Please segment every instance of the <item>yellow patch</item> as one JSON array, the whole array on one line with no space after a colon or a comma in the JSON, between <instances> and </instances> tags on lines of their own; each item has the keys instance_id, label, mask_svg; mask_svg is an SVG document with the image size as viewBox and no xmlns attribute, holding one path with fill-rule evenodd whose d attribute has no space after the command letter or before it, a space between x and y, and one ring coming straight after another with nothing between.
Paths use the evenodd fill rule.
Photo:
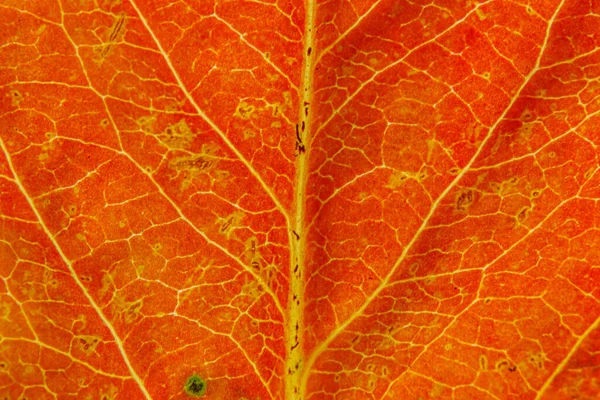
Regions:
<instances>
[{"instance_id":1,"label":"yellow patch","mask_svg":"<svg viewBox=\"0 0 600 400\"><path fill-rule=\"evenodd\" d=\"M194 138L194 134L187 124L185 120L181 119L179 122L169 125L165 129L162 133L158 135L159 140L164 144L171 149L184 149L189 147Z\"/></svg>"},{"instance_id":2,"label":"yellow patch","mask_svg":"<svg viewBox=\"0 0 600 400\"><path fill-rule=\"evenodd\" d=\"M256 109L254 106L247 103L241 100L234 114L234 116L244 119L248 119L251 118Z\"/></svg>"},{"instance_id":3,"label":"yellow patch","mask_svg":"<svg viewBox=\"0 0 600 400\"><path fill-rule=\"evenodd\" d=\"M241 211L237 211L224 218L220 218L216 223L220 224L219 233L223 235L228 239L232 239L231 238L237 228L241 226L241 222L246 215Z\"/></svg>"}]
</instances>

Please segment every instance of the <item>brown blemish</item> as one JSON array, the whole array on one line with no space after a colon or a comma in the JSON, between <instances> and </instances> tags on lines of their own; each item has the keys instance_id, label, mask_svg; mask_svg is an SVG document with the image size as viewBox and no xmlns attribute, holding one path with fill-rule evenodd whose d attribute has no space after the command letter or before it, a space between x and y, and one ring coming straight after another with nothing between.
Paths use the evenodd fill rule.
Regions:
<instances>
[{"instance_id":1,"label":"brown blemish","mask_svg":"<svg viewBox=\"0 0 600 400\"><path fill-rule=\"evenodd\" d=\"M16 90L12 90L8 92L11 99L11 102L12 106L17 107L19 107L21 101L23 101L23 97L20 91Z\"/></svg>"},{"instance_id":2,"label":"brown blemish","mask_svg":"<svg viewBox=\"0 0 600 400\"><path fill-rule=\"evenodd\" d=\"M524 207L517 213L516 218L519 223L521 223L525 221L528 217L531 210L531 208L529 207Z\"/></svg>"},{"instance_id":3,"label":"brown blemish","mask_svg":"<svg viewBox=\"0 0 600 400\"><path fill-rule=\"evenodd\" d=\"M77 206L75 205L68 205L66 208L66 210L67 214L71 217L75 216L77 212Z\"/></svg>"},{"instance_id":4,"label":"brown blemish","mask_svg":"<svg viewBox=\"0 0 600 400\"><path fill-rule=\"evenodd\" d=\"M245 215L242 211L238 211L231 214L224 218L220 219L219 223L220 225L219 229L219 233L223 235L228 239L230 239L234 232L236 228L241 227L241 222L245 216Z\"/></svg>"},{"instance_id":5,"label":"brown blemish","mask_svg":"<svg viewBox=\"0 0 600 400\"><path fill-rule=\"evenodd\" d=\"M179 173L185 174L185 178L181 187L182 190L187 189L195 178L204 173L207 173L212 170L217 166L219 159L218 155L219 147L213 144L204 144L199 154L188 156L177 157L169 162L169 167Z\"/></svg>"},{"instance_id":6,"label":"brown blemish","mask_svg":"<svg viewBox=\"0 0 600 400\"><path fill-rule=\"evenodd\" d=\"M110 29L107 41L98 49L94 51L99 54L101 61L113 52L114 46L117 42L121 41L124 36L126 21L125 15L123 12L114 22Z\"/></svg>"},{"instance_id":7,"label":"brown blemish","mask_svg":"<svg viewBox=\"0 0 600 400\"><path fill-rule=\"evenodd\" d=\"M456 199L456 208L457 210L466 211L471 205L474 201L474 194L473 190L467 190L457 194Z\"/></svg>"},{"instance_id":8,"label":"brown blemish","mask_svg":"<svg viewBox=\"0 0 600 400\"><path fill-rule=\"evenodd\" d=\"M101 337L93 336L86 335L84 336L79 336L75 338L79 348L83 351L88 354L94 353L100 341Z\"/></svg>"}]
</instances>

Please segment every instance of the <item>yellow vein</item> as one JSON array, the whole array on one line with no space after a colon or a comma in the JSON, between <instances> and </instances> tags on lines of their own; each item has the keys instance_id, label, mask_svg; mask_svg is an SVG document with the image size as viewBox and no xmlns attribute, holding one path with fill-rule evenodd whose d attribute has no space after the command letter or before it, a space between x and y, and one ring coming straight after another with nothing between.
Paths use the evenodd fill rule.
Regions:
<instances>
[{"instance_id":1,"label":"yellow vein","mask_svg":"<svg viewBox=\"0 0 600 400\"><path fill-rule=\"evenodd\" d=\"M233 144L222 130L206 114L199 106L191 94L187 89L178 73L167 54L134 0L129 0L141 21L151 36L156 45L174 76L180 88L188 100L193 106L200 117L204 119L234 153L244 164L261 185L265 191L271 198L277 208L282 214L286 220L289 227L289 214L282 205L277 197L264 181L260 175L251 164Z\"/></svg>"},{"instance_id":2,"label":"yellow vein","mask_svg":"<svg viewBox=\"0 0 600 400\"><path fill-rule=\"evenodd\" d=\"M313 76L314 72L315 44L315 2L311 0L305 0L304 4L306 9L304 35L302 80L298 116L299 120L296 129L298 154L296 184L294 193L295 209L293 224L294 237L291 237L290 282L291 295L288 300L289 316L286 334L287 359L286 374L286 399L303 399L305 388L302 380L305 372L303 354L303 347L302 336L304 328L303 314L304 310L304 301L305 263L307 236L305 225L306 191L309 163L305 151L312 125Z\"/></svg>"},{"instance_id":3,"label":"yellow vein","mask_svg":"<svg viewBox=\"0 0 600 400\"><path fill-rule=\"evenodd\" d=\"M540 400L546 391L550 386L556 377L564 370L568 363L575 354L580 347L584 340L595 330L600 328L600 315L596 320L579 338L570 351L568 355L564 358L551 375L545 382L541 389L539 391L535 399L536 400Z\"/></svg>"},{"instance_id":4,"label":"yellow vein","mask_svg":"<svg viewBox=\"0 0 600 400\"><path fill-rule=\"evenodd\" d=\"M396 61L393 62L381 70L377 72L370 78L362 83L336 110L334 110L329 118L319 126L319 128L315 134L315 137L323 130L344 107L358 95L361 90L376 79L380 75L404 61L413 53L426 45L434 42L442 36L463 22L480 8L490 2L488 0L487 2L481 3L477 5L462 18L458 20L448 28L442 31L434 37L409 50L405 55Z\"/></svg>"},{"instance_id":5,"label":"yellow vein","mask_svg":"<svg viewBox=\"0 0 600 400\"><path fill-rule=\"evenodd\" d=\"M25 342L38 345L39 346L62 355L67 358L68 358L73 362L81 365L99 375L121 380L126 380L131 379L131 376L127 376L119 375L108 373L94 367L86 362L76 358L71 354L67 352L61 350L38 340L34 340L23 338L14 338L4 337L1 341L12 342Z\"/></svg>"},{"instance_id":6,"label":"yellow vein","mask_svg":"<svg viewBox=\"0 0 600 400\"><path fill-rule=\"evenodd\" d=\"M362 15L358 17L356 21L343 33L339 36L331 44L321 51L320 51L315 64L319 63L323 56L330 52L332 48L333 48L346 37L366 18L370 15L373 11L383 0L378 0L373 3L369 9Z\"/></svg>"},{"instance_id":7,"label":"yellow vein","mask_svg":"<svg viewBox=\"0 0 600 400\"><path fill-rule=\"evenodd\" d=\"M67 266L72 277L75 281L92 307L109 330L133 379L134 379L147 399L152 399L140 378L134 369L125 351L122 343L114 327L88 292L79 278L70 261L66 256L52 235L49 229L44 222L37 208L23 186L21 181L17 174L13 164L12 159L2 139L0 139L0 146L7 160L9 168L15 179L16 184L28 203L34 213L47 237L53 244L60 256Z\"/></svg>"},{"instance_id":8,"label":"yellow vein","mask_svg":"<svg viewBox=\"0 0 600 400\"><path fill-rule=\"evenodd\" d=\"M243 34L233 27L228 21L221 17L217 14L215 14L215 18L227 26L231 31L239 36L240 40L244 42L247 46L260 55L265 61L269 65L274 69L282 76L286 79L292 88L297 91L298 87L294 84L288 76L259 49L251 43L245 38Z\"/></svg>"},{"instance_id":9,"label":"yellow vein","mask_svg":"<svg viewBox=\"0 0 600 400\"><path fill-rule=\"evenodd\" d=\"M388 285L393 275L401 264L405 259L409 252L425 229L440 203L456 185L468 171L493 135L494 131L504 118L512 107L531 78L538 70L549 38L552 25L565 0L562 0L547 25L546 34L535 65L525 79L503 112L491 127L488 134L472 157L469 162L441 194L432 205L428 214L411 240L402 251L402 253L380 285L367 298L361 307L333 331L328 336L313 352L310 357L306 366L307 371L313 366L317 358L333 341L341 333L355 320L364 313L366 309L371 303ZM304 385L308 378L308 374L303 376Z\"/></svg>"},{"instance_id":10,"label":"yellow vein","mask_svg":"<svg viewBox=\"0 0 600 400\"><path fill-rule=\"evenodd\" d=\"M202 237L209 244L214 246L231 258L239 265L253 276L255 280L263 285L265 289L273 299L275 305L284 318L284 312L278 298L270 287L254 269L246 265L239 259L222 246L211 239L186 217L183 212L175 202L166 194L161 186L156 181L151 174L126 152L124 151L119 131L111 113L106 103L106 98L109 96L104 96L95 89L92 85L87 70L79 53L79 49L66 30L63 23L63 30L68 40L72 43L84 74L88 83L88 89L95 93L102 101L111 124L116 133L119 144L119 149L111 149L112 151L125 157L143 174L151 181L158 191L169 203L175 210L180 218Z\"/></svg>"}]
</instances>

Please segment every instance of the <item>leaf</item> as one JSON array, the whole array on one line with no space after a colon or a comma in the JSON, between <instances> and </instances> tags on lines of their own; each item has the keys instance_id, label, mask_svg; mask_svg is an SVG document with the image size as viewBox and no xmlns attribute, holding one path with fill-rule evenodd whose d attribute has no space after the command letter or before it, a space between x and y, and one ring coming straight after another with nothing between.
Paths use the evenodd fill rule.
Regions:
<instances>
[{"instance_id":1,"label":"leaf","mask_svg":"<svg viewBox=\"0 0 600 400\"><path fill-rule=\"evenodd\" d=\"M414 2L393 0L355 1L181 1L150 0L54 1L0 1L0 119L0 398L154 399L187 398L234 399L592 399L600 396L600 184L599 155L600 65L598 3L575 0L512 2L498 0Z\"/></svg>"}]
</instances>

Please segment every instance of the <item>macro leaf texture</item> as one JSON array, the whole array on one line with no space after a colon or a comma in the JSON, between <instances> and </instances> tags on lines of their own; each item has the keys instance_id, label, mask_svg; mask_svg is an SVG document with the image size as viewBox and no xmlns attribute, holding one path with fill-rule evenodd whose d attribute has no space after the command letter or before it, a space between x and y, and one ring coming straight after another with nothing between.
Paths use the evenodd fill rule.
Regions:
<instances>
[{"instance_id":1,"label":"macro leaf texture","mask_svg":"<svg viewBox=\"0 0 600 400\"><path fill-rule=\"evenodd\" d=\"M579 0L0 0L0 399L276 399L283 400L384 399L599 399L600 389L600 2Z\"/></svg>"}]
</instances>

